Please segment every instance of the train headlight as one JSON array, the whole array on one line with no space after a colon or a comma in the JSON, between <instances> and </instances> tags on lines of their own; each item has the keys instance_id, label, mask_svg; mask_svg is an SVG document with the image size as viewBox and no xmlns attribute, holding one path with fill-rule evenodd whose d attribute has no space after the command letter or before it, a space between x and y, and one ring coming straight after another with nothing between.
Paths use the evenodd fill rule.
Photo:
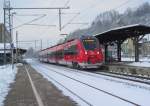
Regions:
<instances>
[{"instance_id":1,"label":"train headlight","mask_svg":"<svg viewBox=\"0 0 150 106\"><path fill-rule=\"evenodd\" d=\"M97 54L100 54L98 51Z\"/></svg>"},{"instance_id":2,"label":"train headlight","mask_svg":"<svg viewBox=\"0 0 150 106\"><path fill-rule=\"evenodd\" d=\"M87 55L87 51L85 51L86 56Z\"/></svg>"}]
</instances>

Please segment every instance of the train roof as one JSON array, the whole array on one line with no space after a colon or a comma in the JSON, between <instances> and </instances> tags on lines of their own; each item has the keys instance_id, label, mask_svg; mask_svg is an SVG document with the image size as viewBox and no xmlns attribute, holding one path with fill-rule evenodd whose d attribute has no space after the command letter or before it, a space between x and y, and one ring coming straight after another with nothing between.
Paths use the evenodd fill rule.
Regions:
<instances>
[{"instance_id":1,"label":"train roof","mask_svg":"<svg viewBox=\"0 0 150 106\"><path fill-rule=\"evenodd\" d=\"M69 40L62 42L64 43L60 43L50 47L46 48L40 51L43 51L57 46L62 45L68 42L75 41L73 40L79 39L90 38L94 38L94 36L81 36L76 38L70 39Z\"/></svg>"},{"instance_id":2,"label":"train roof","mask_svg":"<svg viewBox=\"0 0 150 106\"><path fill-rule=\"evenodd\" d=\"M53 46L46 48L40 51L48 50L46 49L52 48L57 46L62 45L68 42L75 40L76 39L72 39L65 41L62 43L57 44Z\"/></svg>"}]
</instances>

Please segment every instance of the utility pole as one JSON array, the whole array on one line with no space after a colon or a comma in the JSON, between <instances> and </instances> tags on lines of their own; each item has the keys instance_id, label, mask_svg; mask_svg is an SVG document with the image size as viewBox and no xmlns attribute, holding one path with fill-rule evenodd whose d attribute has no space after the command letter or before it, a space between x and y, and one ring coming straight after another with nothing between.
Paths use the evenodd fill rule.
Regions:
<instances>
[{"instance_id":1,"label":"utility pole","mask_svg":"<svg viewBox=\"0 0 150 106\"><path fill-rule=\"evenodd\" d=\"M4 37L4 64L8 63L7 62L6 48L7 50L6 45L6 43L9 43L10 44L10 48L9 48L11 51L11 58L12 68L14 68L14 62L13 58L14 60L13 49L14 48L13 41L13 33L12 29L13 31L12 27L13 29L12 23L13 25L13 12L11 15L11 11L10 2L9 0L4 0L4 9L3 7L4 13L4 35L3 33ZM7 37L9 38L6 38Z\"/></svg>"},{"instance_id":2,"label":"utility pole","mask_svg":"<svg viewBox=\"0 0 150 106\"><path fill-rule=\"evenodd\" d=\"M4 40L3 38L4 42L4 63L5 65L7 60L6 53L6 43L10 43L10 48L11 46L11 26L10 13L11 8L10 7L10 1L8 0L4 0L4 9L3 7L4 13ZM6 30L8 33L8 41L6 41Z\"/></svg>"},{"instance_id":3,"label":"utility pole","mask_svg":"<svg viewBox=\"0 0 150 106\"><path fill-rule=\"evenodd\" d=\"M16 30L16 64L18 60L18 32Z\"/></svg>"},{"instance_id":4,"label":"utility pole","mask_svg":"<svg viewBox=\"0 0 150 106\"><path fill-rule=\"evenodd\" d=\"M14 11L11 15L11 23L10 21L11 25L10 23L11 29L10 31L11 35L11 45L12 57L12 69L14 69L14 49L13 36L13 18L14 14L16 14Z\"/></svg>"},{"instance_id":5,"label":"utility pole","mask_svg":"<svg viewBox=\"0 0 150 106\"><path fill-rule=\"evenodd\" d=\"M36 49L36 39L35 41L35 51Z\"/></svg>"},{"instance_id":6,"label":"utility pole","mask_svg":"<svg viewBox=\"0 0 150 106\"><path fill-rule=\"evenodd\" d=\"M6 21L5 23L6 17L5 15L6 13L4 9L4 29L3 27L4 34L3 32L4 36L3 34L4 38L3 41L4 39L4 66L6 63L6 37L5 39L6 31L6 26L5 28Z\"/></svg>"},{"instance_id":7,"label":"utility pole","mask_svg":"<svg viewBox=\"0 0 150 106\"><path fill-rule=\"evenodd\" d=\"M12 36L12 28L11 21L11 17L10 8L9 11L9 28L10 32L9 30L10 38L10 44L11 54L11 58L12 70L14 68L13 65L13 45L12 41L13 43ZM9 8L10 6L10 1L9 3Z\"/></svg>"},{"instance_id":8,"label":"utility pole","mask_svg":"<svg viewBox=\"0 0 150 106\"><path fill-rule=\"evenodd\" d=\"M41 51L42 49L42 38L41 40Z\"/></svg>"},{"instance_id":9,"label":"utility pole","mask_svg":"<svg viewBox=\"0 0 150 106\"><path fill-rule=\"evenodd\" d=\"M59 9L59 29L61 32L61 9Z\"/></svg>"}]
</instances>

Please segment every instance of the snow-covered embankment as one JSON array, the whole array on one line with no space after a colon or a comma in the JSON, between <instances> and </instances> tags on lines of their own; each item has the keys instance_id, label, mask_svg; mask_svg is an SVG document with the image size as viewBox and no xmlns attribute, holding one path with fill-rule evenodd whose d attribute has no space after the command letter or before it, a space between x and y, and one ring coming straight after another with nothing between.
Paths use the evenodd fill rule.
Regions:
<instances>
[{"instance_id":1,"label":"snow-covered embankment","mask_svg":"<svg viewBox=\"0 0 150 106\"><path fill-rule=\"evenodd\" d=\"M10 84L13 83L14 79L15 81L15 76L17 72L17 68L15 66L13 70L11 65L6 65L8 66L0 66L0 106L3 106L3 102L5 99L5 98L7 95L10 89Z\"/></svg>"}]
</instances>

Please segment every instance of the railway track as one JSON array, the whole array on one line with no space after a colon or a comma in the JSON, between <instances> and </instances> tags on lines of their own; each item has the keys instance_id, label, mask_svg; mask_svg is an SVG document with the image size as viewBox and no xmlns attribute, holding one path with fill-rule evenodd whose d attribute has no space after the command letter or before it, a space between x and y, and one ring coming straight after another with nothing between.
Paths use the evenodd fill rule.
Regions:
<instances>
[{"instance_id":1,"label":"railway track","mask_svg":"<svg viewBox=\"0 0 150 106\"><path fill-rule=\"evenodd\" d=\"M52 68L50 68L46 66L43 65L39 67L42 67L50 71L65 77L68 79L75 81L84 85L98 91L113 97L128 103L133 105L134 106L140 106L140 105L131 101L116 95L110 92L108 92L102 89L96 87L84 82L77 79L69 76L57 71ZM62 84L58 82L55 78L53 78L45 73L44 74L51 79L56 82L60 85L63 86ZM80 99L83 99L84 102L84 99L82 98L80 98L80 96L74 93L75 92L69 91L75 94L74 95L78 96ZM93 106L88 102L87 104L91 106ZM65 87L65 89L69 90L69 89Z\"/></svg>"},{"instance_id":2,"label":"railway track","mask_svg":"<svg viewBox=\"0 0 150 106\"><path fill-rule=\"evenodd\" d=\"M123 79L124 80L136 82L144 84L150 85L150 78L139 76L128 75L117 73L113 73L105 71L100 72L102 71L94 71L92 72L88 70L78 70L78 73L81 73L92 76L99 77L99 76L92 75L89 73L99 74L97 75L107 76L115 78ZM66 66L67 70L66 68L66 71L69 71L67 69L74 71L73 72L77 70L77 69L68 68ZM139 87L142 88L144 87ZM61 67L63 67L62 65Z\"/></svg>"},{"instance_id":3,"label":"railway track","mask_svg":"<svg viewBox=\"0 0 150 106\"><path fill-rule=\"evenodd\" d=\"M79 95L74 92L73 91L69 89L58 81L49 75L47 73L43 72L45 76L46 76L55 82L59 85L66 89L68 91L75 96L87 104L87 105L92 106L94 106L92 104L87 101Z\"/></svg>"},{"instance_id":4,"label":"railway track","mask_svg":"<svg viewBox=\"0 0 150 106\"><path fill-rule=\"evenodd\" d=\"M147 78L139 76L128 75L116 73L106 72L95 72L96 74L105 75L103 76L108 76L121 79L132 81L141 83L150 85L150 78Z\"/></svg>"},{"instance_id":5,"label":"railway track","mask_svg":"<svg viewBox=\"0 0 150 106\"><path fill-rule=\"evenodd\" d=\"M125 76L129 77L142 79L145 80L150 80L150 77L146 77L137 75L127 74L120 73L110 72L106 71L108 72L103 71L102 72L110 74L118 75Z\"/></svg>"}]
</instances>

